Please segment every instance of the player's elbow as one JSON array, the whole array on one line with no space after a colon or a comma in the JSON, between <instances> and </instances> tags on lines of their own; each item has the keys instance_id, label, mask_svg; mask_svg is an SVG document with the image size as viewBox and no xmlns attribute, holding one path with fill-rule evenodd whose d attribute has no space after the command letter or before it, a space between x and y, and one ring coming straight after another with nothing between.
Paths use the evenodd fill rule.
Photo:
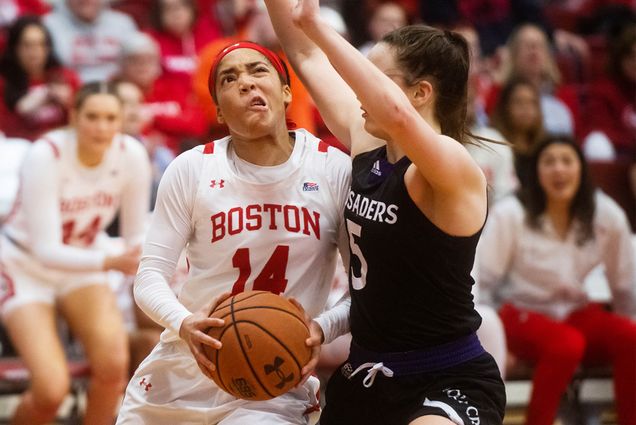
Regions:
<instances>
[{"instance_id":1,"label":"player's elbow","mask_svg":"<svg viewBox=\"0 0 636 425\"><path fill-rule=\"evenodd\" d=\"M413 128L415 120L413 107L409 104L408 105L401 102L388 100L385 104L382 111L379 111L382 125L388 133L402 134L406 131Z\"/></svg>"}]
</instances>

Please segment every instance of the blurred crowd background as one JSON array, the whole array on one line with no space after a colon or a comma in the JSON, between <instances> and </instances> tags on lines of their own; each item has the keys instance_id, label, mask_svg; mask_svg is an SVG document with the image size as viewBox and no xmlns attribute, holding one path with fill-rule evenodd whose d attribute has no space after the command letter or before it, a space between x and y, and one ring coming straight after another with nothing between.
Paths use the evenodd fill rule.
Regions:
<instances>
[{"instance_id":1,"label":"blurred crowd background","mask_svg":"<svg viewBox=\"0 0 636 425\"><path fill-rule=\"evenodd\" d=\"M322 10L330 24L364 53L388 31L406 24L420 22L459 31L469 40L473 55L469 112L475 133L511 143L514 158L528 154L533 144L548 134L573 136L590 161L603 161L603 165L591 167L601 185L622 184L611 192L634 224L633 165L636 160L636 3L632 0L324 0ZM220 48L235 40L248 39L281 50L261 0L25 0L0 0L0 130L6 138L18 138L32 141L46 131L67 124L73 92L83 83L95 80L116 80L126 107L125 132L141 140L147 148L156 170L155 181L174 156L197 144L225 134L225 128L216 121L215 108L208 91L207 80L210 64ZM292 78L294 100L288 112L291 120L338 147L340 143L331 135L298 78ZM497 199L515 188L514 176L500 177L498 170L484 169L491 179Z\"/></svg>"}]
</instances>

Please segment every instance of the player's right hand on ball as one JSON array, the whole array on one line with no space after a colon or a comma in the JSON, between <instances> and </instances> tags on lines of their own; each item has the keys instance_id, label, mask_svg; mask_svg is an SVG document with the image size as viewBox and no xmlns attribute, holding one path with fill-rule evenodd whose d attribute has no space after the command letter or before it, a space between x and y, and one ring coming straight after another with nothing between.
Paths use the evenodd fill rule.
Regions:
<instances>
[{"instance_id":1,"label":"player's right hand on ball","mask_svg":"<svg viewBox=\"0 0 636 425\"><path fill-rule=\"evenodd\" d=\"M320 357L321 345L324 340L324 334L321 327L316 321L311 319L302 306L297 300L291 298L288 300L297 307L303 314L305 321L311 335L305 340L305 344L311 349L311 356L306 365L304 365L301 372L302 376L300 381L297 386L298 387L302 386L313 373L318 363Z\"/></svg>"},{"instance_id":2,"label":"player's right hand on ball","mask_svg":"<svg viewBox=\"0 0 636 425\"><path fill-rule=\"evenodd\" d=\"M203 344L207 345L215 349L221 349L222 343L207 334L207 330L211 327L220 327L224 325L224 321L221 319L208 317L217 306L231 295L230 293L224 293L217 297L209 304L184 319L181 325L179 332L180 338L186 342L198 365L204 375L211 379L216 369L213 363L208 359L203 350Z\"/></svg>"}]
</instances>

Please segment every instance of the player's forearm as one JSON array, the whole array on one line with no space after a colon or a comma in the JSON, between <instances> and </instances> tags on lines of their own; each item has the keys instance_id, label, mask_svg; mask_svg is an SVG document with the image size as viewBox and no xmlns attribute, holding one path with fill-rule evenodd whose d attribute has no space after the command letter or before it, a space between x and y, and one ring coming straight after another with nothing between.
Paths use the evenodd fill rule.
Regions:
<instances>
[{"instance_id":1,"label":"player's forearm","mask_svg":"<svg viewBox=\"0 0 636 425\"><path fill-rule=\"evenodd\" d=\"M140 270L135 280L134 289L134 297L137 304L144 313L154 321L162 326L175 332L175 334L179 334L179 330L184 319L192 313L179 302L176 296L168 284L164 274L157 267L159 260L144 256L140 264Z\"/></svg>"},{"instance_id":2,"label":"player's forearm","mask_svg":"<svg viewBox=\"0 0 636 425\"><path fill-rule=\"evenodd\" d=\"M38 260L46 267L59 270L72 271L98 271L103 269L104 265L105 256L104 252L75 247L63 244L42 244L41 242L36 244L33 253Z\"/></svg>"},{"instance_id":3,"label":"player's forearm","mask_svg":"<svg viewBox=\"0 0 636 425\"><path fill-rule=\"evenodd\" d=\"M313 41L308 38L300 29L293 24L291 14L293 3L289 0L265 0L269 15L275 31L286 55L296 70L301 61L305 58L321 53Z\"/></svg>"},{"instance_id":4,"label":"player's forearm","mask_svg":"<svg viewBox=\"0 0 636 425\"><path fill-rule=\"evenodd\" d=\"M320 314L315 320L322 329L324 336L323 344L327 344L334 340L338 337L345 334L350 331L349 315L351 303L350 296L347 294L331 309Z\"/></svg>"},{"instance_id":5,"label":"player's forearm","mask_svg":"<svg viewBox=\"0 0 636 425\"><path fill-rule=\"evenodd\" d=\"M413 109L407 97L393 81L375 66L363 55L318 16L300 23L302 30L326 55L329 61L353 91L365 109L370 115L383 118L378 120L379 124L389 129L404 121L407 111L412 111Z\"/></svg>"}]
</instances>

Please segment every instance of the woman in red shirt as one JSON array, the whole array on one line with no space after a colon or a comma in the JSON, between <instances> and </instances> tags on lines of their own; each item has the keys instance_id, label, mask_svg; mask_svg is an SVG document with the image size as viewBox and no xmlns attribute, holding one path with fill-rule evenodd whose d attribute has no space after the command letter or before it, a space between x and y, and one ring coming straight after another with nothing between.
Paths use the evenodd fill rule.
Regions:
<instances>
[{"instance_id":1,"label":"woman in red shirt","mask_svg":"<svg viewBox=\"0 0 636 425\"><path fill-rule=\"evenodd\" d=\"M198 19L196 5L194 0L155 0L151 12L151 18L152 28L149 32L159 45L161 53L161 61L164 75L170 77L178 77L189 90L191 86L191 79L196 67L198 54L203 47L211 41L222 36L220 31L208 18Z\"/></svg>"},{"instance_id":2,"label":"woman in red shirt","mask_svg":"<svg viewBox=\"0 0 636 425\"><path fill-rule=\"evenodd\" d=\"M62 67L54 54L50 35L38 18L27 16L18 19L9 30L6 49L0 60L0 129L8 136L33 140L46 131L67 124L70 101L79 84L78 77L70 70Z\"/></svg>"}]
</instances>

